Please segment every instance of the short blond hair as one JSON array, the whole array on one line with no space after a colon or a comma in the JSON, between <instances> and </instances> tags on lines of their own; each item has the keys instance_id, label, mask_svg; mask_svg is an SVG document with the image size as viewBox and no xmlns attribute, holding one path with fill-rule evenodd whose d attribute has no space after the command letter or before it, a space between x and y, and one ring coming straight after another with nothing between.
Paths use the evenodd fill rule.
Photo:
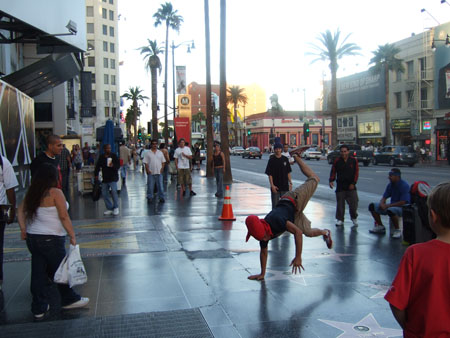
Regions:
<instances>
[{"instance_id":1,"label":"short blond hair","mask_svg":"<svg viewBox=\"0 0 450 338\"><path fill-rule=\"evenodd\" d=\"M427 200L427 204L430 211L433 210L439 218L441 222L440 225L446 228L450 228L450 181L444 182L439 184L433 188Z\"/></svg>"}]
</instances>

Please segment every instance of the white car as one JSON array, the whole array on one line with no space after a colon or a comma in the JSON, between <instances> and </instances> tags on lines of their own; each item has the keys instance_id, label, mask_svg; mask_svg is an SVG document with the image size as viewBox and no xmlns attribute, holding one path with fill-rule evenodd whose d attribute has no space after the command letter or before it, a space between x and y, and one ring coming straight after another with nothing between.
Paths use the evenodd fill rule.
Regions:
<instances>
[{"instance_id":1,"label":"white car","mask_svg":"<svg viewBox=\"0 0 450 338\"><path fill-rule=\"evenodd\" d=\"M315 148L310 148L303 152L302 157L303 159L308 160L315 159L319 161L322 155L321 151L320 151Z\"/></svg>"},{"instance_id":2,"label":"white car","mask_svg":"<svg viewBox=\"0 0 450 338\"><path fill-rule=\"evenodd\" d=\"M245 149L243 147L237 146L232 148L230 154L232 155L234 155L241 156Z\"/></svg>"}]
</instances>

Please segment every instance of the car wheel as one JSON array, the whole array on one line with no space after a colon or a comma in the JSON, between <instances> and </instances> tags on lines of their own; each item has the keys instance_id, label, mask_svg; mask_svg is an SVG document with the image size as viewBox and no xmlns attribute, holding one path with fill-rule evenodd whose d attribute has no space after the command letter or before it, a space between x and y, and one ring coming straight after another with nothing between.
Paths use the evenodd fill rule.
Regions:
<instances>
[{"instance_id":1,"label":"car wheel","mask_svg":"<svg viewBox=\"0 0 450 338\"><path fill-rule=\"evenodd\" d=\"M319 159L321 158L316 158L317 161L321 160Z\"/></svg>"},{"instance_id":2,"label":"car wheel","mask_svg":"<svg viewBox=\"0 0 450 338\"><path fill-rule=\"evenodd\" d=\"M262 156L260 156L259 158L261 161L262 157Z\"/></svg>"},{"instance_id":3,"label":"car wheel","mask_svg":"<svg viewBox=\"0 0 450 338\"><path fill-rule=\"evenodd\" d=\"M389 162L389 164L391 167L395 166L395 161L392 157Z\"/></svg>"},{"instance_id":4,"label":"car wheel","mask_svg":"<svg viewBox=\"0 0 450 338\"><path fill-rule=\"evenodd\" d=\"M377 158L373 158L373 165L378 165L378 163L376 159Z\"/></svg>"}]
</instances>

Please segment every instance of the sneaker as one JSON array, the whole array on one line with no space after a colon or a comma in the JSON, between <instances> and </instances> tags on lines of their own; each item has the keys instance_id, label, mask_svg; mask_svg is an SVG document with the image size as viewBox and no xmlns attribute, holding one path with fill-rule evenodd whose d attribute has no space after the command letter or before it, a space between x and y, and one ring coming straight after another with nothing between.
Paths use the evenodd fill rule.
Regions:
<instances>
[{"instance_id":1,"label":"sneaker","mask_svg":"<svg viewBox=\"0 0 450 338\"><path fill-rule=\"evenodd\" d=\"M48 313L50 308L49 303L46 310L45 311L45 312L38 314L34 314L34 320L36 321L40 321L44 319L46 314Z\"/></svg>"},{"instance_id":2,"label":"sneaker","mask_svg":"<svg viewBox=\"0 0 450 338\"><path fill-rule=\"evenodd\" d=\"M397 239L401 238L402 236L402 231L399 229L395 229L392 235L392 238Z\"/></svg>"},{"instance_id":3,"label":"sneaker","mask_svg":"<svg viewBox=\"0 0 450 338\"><path fill-rule=\"evenodd\" d=\"M113 215L115 216L119 215L119 208L114 208L113 211Z\"/></svg>"},{"instance_id":4,"label":"sneaker","mask_svg":"<svg viewBox=\"0 0 450 338\"><path fill-rule=\"evenodd\" d=\"M190 196L194 196L197 194L193 191L190 191Z\"/></svg>"},{"instance_id":5,"label":"sneaker","mask_svg":"<svg viewBox=\"0 0 450 338\"><path fill-rule=\"evenodd\" d=\"M62 306L62 309L72 309L84 307L89 303L89 298L85 297L81 297L81 299L71 304L64 306Z\"/></svg>"},{"instance_id":6,"label":"sneaker","mask_svg":"<svg viewBox=\"0 0 450 338\"><path fill-rule=\"evenodd\" d=\"M384 234L386 231L384 225L381 225L375 224L373 228L368 230L371 233L375 233Z\"/></svg>"},{"instance_id":7,"label":"sneaker","mask_svg":"<svg viewBox=\"0 0 450 338\"><path fill-rule=\"evenodd\" d=\"M333 242L331 236L331 231L327 229L324 230L328 232L327 233L326 235L323 235L323 240L325 241L328 248L329 249L333 248L332 247Z\"/></svg>"},{"instance_id":8,"label":"sneaker","mask_svg":"<svg viewBox=\"0 0 450 338\"><path fill-rule=\"evenodd\" d=\"M337 226L335 227L343 227L344 226L344 222L339 220L337 220L335 225Z\"/></svg>"},{"instance_id":9,"label":"sneaker","mask_svg":"<svg viewBox=\"0 0 450 338\"><path fill-rule=\"evenodd\" d=\"M357 219L352 219L353 225L351 228L352 231L356 231L358 227L358 224Z\"/></svg>"},{"instance_id":10,"label":"sneaker","mask_svg":"<svg viewBox=\"0 0 450 338\"><path fill-rule=\"evenodd\" d=\"M104 212L104 215L112 215L113 213L113 211L112 210L108 210Z\"/></svg>"},{"instance_id":11,"label":"sneaker","mask_svg":"<svg viewBox=\"0 0 450 338\"><path fill-rule=\"evenodd\" d=\"M159 202L161 203L165 203L165 199L164 198L160 198Z\"/></svg>"}]
</instances>

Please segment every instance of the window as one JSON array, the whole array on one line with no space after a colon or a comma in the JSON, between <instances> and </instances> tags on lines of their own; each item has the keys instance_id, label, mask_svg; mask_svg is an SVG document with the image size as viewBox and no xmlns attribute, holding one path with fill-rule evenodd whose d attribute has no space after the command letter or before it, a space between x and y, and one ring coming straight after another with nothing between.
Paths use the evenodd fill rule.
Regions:
<instances>
[{"instance_id":1,"label":"window","mask_svg":"<svg viewBox=\"0 0 450 338\"><path fill-rule=\"evenodd\" d=\"M116 76L115 75L111 75L111 85L116 85Z\"/></svg>"},{"instance_id":2,"label":"window","mask_svg":"<svg viewBox=\"0 0 450 338\"><path fill-rule=\"evenodd\" d=\"M108 74L104 74L104 84L109 84L109 75Z\"/></svg>"},{"instance_id":3,"label":"window","mask_svg":"<svg viewBox=\"0 0 450 338\"><path fill-rule=\"evenodd\" d=\"M103 8L102 9L102 17L103 19L107 19L107 9Z\"/></svg>"},{"instance_id":4,"label":"window","mask_svg":"<svg viewBox=\"0 0 450 338\"><path fill-rule=\"evenodd\" d=\"M95 100L96 100L96 90L92 90L92 99Z\"/></svg>"},{"instance_id":5,"label":"window","mask_svg":"<svg viewBox=\"0 0 450 338\"><path fill-rule=\"evenodd\" d=\"M413 79L414 77L414 65L413 61L409 61L408 63L407 61L407 69L408 79Z\"/></svg>"},{"instance_id":6,"label":"window","mask_svg":"<svg viewBox=\"0 0 450 338\"><path fill-rule=\"evenodd\" d=\"M102 25L103 35L107 35L107 26L106 25Z\"/></svg>"},{"instance_id":7,"label":"window","mask_svg":"<svg viewBox=\"0 0 450 338\"><path fill-rule=\"evenodd\" d=\"M101 0L106 3L108 1L105 0Z\"/></svg>"},{"instance_id":8,"label":"window","mask_svg":"<svg viewBox=\"0 0 450 338\"><path fill-rule=\"evenodd\" d=\"M106 90L104 92L104 97L105 101L109 101L109 92L110 91Z\"/></svg>"},{"instance_id":9,"label":"window","mask_svg":"<svg viewBox=\"0 0 450 338\"><path fill-rule=\"evenodd\" d=\"M94 33L94 24L92 23L87 23L87 33Z\"/></svg>"},{"instance_id":10,"label":"window","mask_svg":"<svg viewBox=\"0 0 450 338\"><path fill-rule=\"evenodd\" d=\"M401 98L401 92L398 92L394 93L396 101L396 108L400 108L402 107Z\"/></svg>"},{"instance_id":11,"label":"window","mask_svg":"<svg viewBox=\"0 0 450 338\"><path fill-rule=\"evenodd\" d=\"M338 127L342 127L342 120L340 117L338 120L337 118L338 126Z\"/></svg>"},{"instance_id":12,"label":"window","mask_svg":"<svg viewBox=\"0 0 450 338\"><path fill-rule=\"evenodd\" d=\"M427 66L426 63L426 58L419 58L420 72L422 80L423 78L424 80L427 76L426 71Z\"/></svg>"},{"instance_id":13,"label":"window","mask_svg":"<svg viewBox=\"0 0 450 338\"><path fill-rule=\"evenodd\" d=\"M353 123L353 117L349 117L348 120L348 125L349 127L353 127L354 126Z\"/></svg>"},{"instance_id":14,"label":"window","mask_svg":"<svg viewBox=\"0 0 450 338\"><path fill-rule=\"evenodd\" d=\"M427 88L422 88L420 92L421 98L421 107L424 108L428 108L427 93Z\"/></svg>"},{"instance_id":15,"label":"window","mask_svg":"<svg viewBox=\"0 0 450 338\"><path fill-rule=\"evenodd\" d=\"M95 67L95 57L88 57L88 67Z\"/></svg>"},{"instance_id":16,"label":"window","mask_svg":"<svg viewBox=\"0 0 450 338\"><path fill-rule=\"evenodd\" d=\"M95 50L95 41L93 40L87 40L87 48L88 52L90 50Z\"/></svg>"},{"instance_id":17,"label":"window","mask_svg":"<svg viewBox=\"0 0 450 338\"><path fill-rule=\"evenodd\" d=\"M40 122L47 122L52 121L52 103L36 103L34 104L35 110L35 121Z\"/></svg>"},{"instance_id":18,"label":"window","mask_svg":"<svg viewBox=\"0 0 450 338\"><path fill-rule=\"evenodd\" d=\"M408 104L408 108L414 107L414 92L413 90L410 90L406 91L407 100Z\"/></svg>"},{"instance_id":19,"label":"window","mask_svg":"<svg viewBox=\"0 0 450 338\"><path fill-rule=\"evenodd\" d=\"M109 35L112 37L114 37L114 27L111 27L110 25L109 30Z\"/></svg>"},{"instance_id":20,"label":"window","mask_svg":"<svg viewBox=\"0 0 450 338\"><path fill-rule=\"evenodd\" d=\"M117 113L116 110L116 109L114 106L112 109L112 117L114 117L115 118Z\"/></svg>"},{"instance_id":21,"label":"window","mask_svg":"<svg viewBox=\"0 0 450 338\"><path fill-rule=\"evenodd\" d=\"M89 17L93 17L94 15L94 13L93 6L87 6L86 9L86 16Z\"/></svg>"},{"instance_id":22,"label":"window","mask_svg":"<svg viewBox=\"0 0 450 338\"><path fill-rule=\"evenodd\" d=\"M111 101L115 102L116 100L116 92L115 91L111 91Z\"/></svg>"},{"instance_id":23,"label":"window","mask_svg":"<svg viewBox=\"0 0 450 338\"><path fill-rule=\"evenodd\" d=\"M104 63L103 61L104 65L104 68L108 68L108 60L110 59L106 58L105 58L103 59Z\"/></svg>"},{"instance_id":24,"label":"window","mask_svg":"<svg viewBox=\"0 0 450 338\"><path fill-rule=\"evenodd\" d=\"M347 127L348 121L347 117L344 117L343 120L343 127Z\"/></svg>"},{"instance_id":25,"label":"window","mask_svg":"<svg viewBox=\"0 0 450 338\"><path fill-rule=\"evenodd\" d=\"M115 69L115 59L111 59L110 62L110 67L111 69Z\"/></svg>"},{"instance_id":26,"label":"window","mask_svg":"<svg viewBox=\"0 0 450 338\"><path fill-rule=\"evenodd\" d=\"M94 85L95 84L96 78L95 77L95 73L92 73L91 76L91 81Z\"/></svg>"},{"instance_id":27,"label":"window","mask_svg":"<svg viewBox=\"0 0 450 338\"><path fill-rule=\"evenodd\" d=\"M110 5L111 4L114 4L114 1L113 0L109 0Z\"/></svg>"},{"instance_id":28,"label":"window","mask_svg":"<svg viewBox=\"0 0 450 338\"><path fill-rule=\"evenodd\" d=\"M110 10L109 11L109 20L114 21L114 11Z\"/></svg>"},{"instance_id":29,"label":"window","mask_svg":"<svg viewBox=\"0 0 450 338\"><path fill-rule=\"evenodd\" d=\"M109 117L110 114L109 107L105 107L104 110L105 114L105 117Z\"/></svg>"},{"instance_id":30,"label":"window","mask_svg":"<svg viewBox=\"0 0 450 338\"><path fill-rule=\"evenodd\" d=\"M115 53L115 44L114 43L110 43L110 51L111 53Z\"/></svg>"},{"instance_id":31,"label":"window","mask_svg":"<svg viewBox=\"0 0 450 338\"><path fill-rule=\"evenodd\" d=\"M396 81L398 82L402 81L402 73L401 71L397 71L396 74Z\"/></svg>"},{"instance_id":32,"label":"window","mask_svg":"<svg viewBox=\"0 0 450 338\"><path fill-rule=\"evenodd\" d=\"M108 52L108 42L104 41L103 42L103 50L104 52Z\"/></svg>"}]
</instances>

